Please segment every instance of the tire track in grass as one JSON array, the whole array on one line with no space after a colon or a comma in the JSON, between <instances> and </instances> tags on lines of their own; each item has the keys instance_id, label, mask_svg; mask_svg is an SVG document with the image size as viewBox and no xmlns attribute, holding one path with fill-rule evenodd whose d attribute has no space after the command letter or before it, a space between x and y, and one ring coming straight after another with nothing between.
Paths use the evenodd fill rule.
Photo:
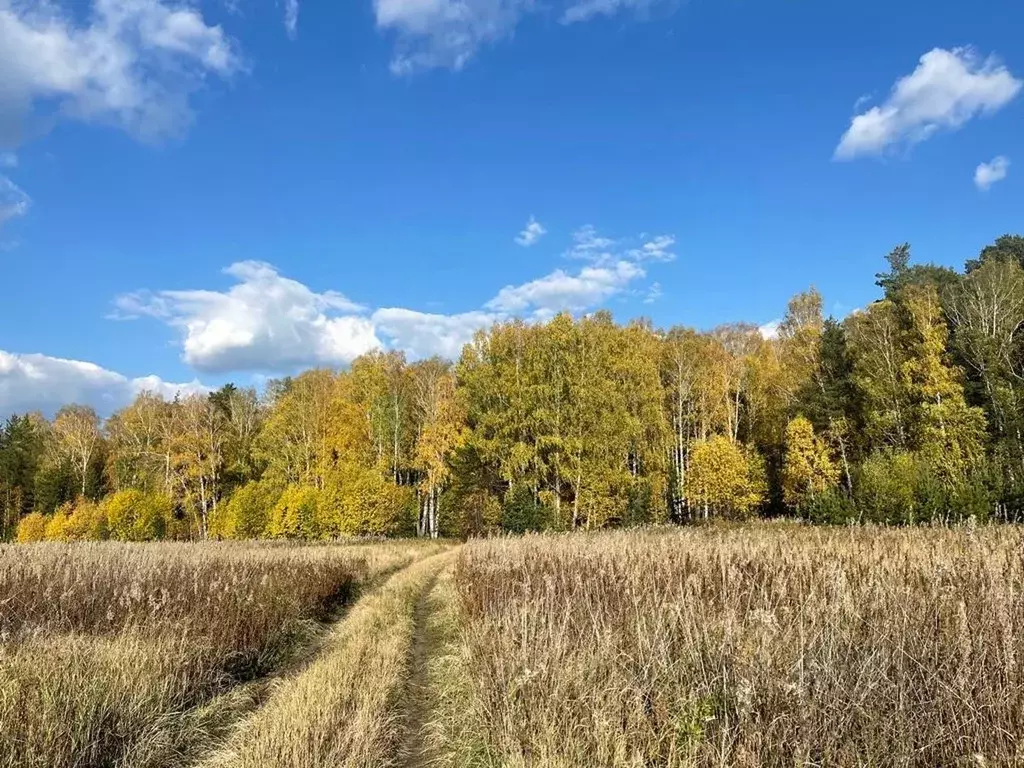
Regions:
<instances>
[{"instance_id":1,"label":"tire track in grass","mask_svg":"<svg viewBox=\"0 0 1024 768\"><path fill-rule=\"evenodd\" d=\"M404 740L398 753L401 764L407 768L426 768L433 763L433 755L427 729L432 720L432 710L433 698L430 691L430 679L428 664L431 657L432 640L428 627L429 616L432 609L431 599L439 574L435 574L417 601L413 616L413 632L409 660L409 675L405 693Z\"/></svg>"},{"instance_id":2,"label":"tire track in grass","mask_svg":"<svg viewBox=\"0 0 1024 768\"><path fill-rule=\"evenodd\" d=\"M358 600L343 621L330 633L317 657L299 674L280 681L261 708L244 720L224 747L200 764L203 768L320 768L398 766L408 748L426 754L411 735L412 713L407 703L411 677L426 669L428 650L425 639L419 640L426 609L425 596L455 553L451 551L420 560L395 574L379 588ZM423 723L417 723L415 733L423 731Z\"/></svg>"}]
</instances>

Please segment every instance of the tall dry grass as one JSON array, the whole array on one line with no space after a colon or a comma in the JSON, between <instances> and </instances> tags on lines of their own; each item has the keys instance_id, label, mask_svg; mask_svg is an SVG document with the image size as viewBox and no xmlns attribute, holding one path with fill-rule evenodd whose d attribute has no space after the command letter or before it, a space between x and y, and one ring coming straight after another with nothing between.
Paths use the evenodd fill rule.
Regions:
<instances>
[{"instance_id":1,"label":"tall dry grass","mask_svg":"<svg viewBox=\"0 0 1024 768\"><path fill-rule=\"evenodd\" d=\"M379 590L361 599L336 629L314 662L298 675L282 681L264 706L239 727L228 744L204 764L202 768L381 768L403 764L402 747L410 714L406 710L412 648L416 631L416 611L441 570L451 563L451 554L442 554L422 560L392 577Z\"/></svg>"},{"instance_id":2,"label":"tall dry grass","mask_svg":"<svg viewBox=\"0 0 1024 768\"><path fill-rule=\"evenodd\" d=\"M460 765L529 766L871 766L1006 765L1024 760L1024 535L1019 528L951 530L814 529L761 524L744 528L533 537L472 543L463 549L457 568L461 640L451 648L451 697L462 711L438 723Z\"/></svg>"},{"instance_id":3,"label":"tall dry grass","mask_svg":"<svg viewBox=\"0 0 1024 768\"><path fill-rule=\"evenodd\" d=\"M238 685L268 672L286 661L332 610L349 599L357 588L434 551L437 547L412 544L280 546L253 544L95 544L0 547L0 766L76 766L177 766L222 732L240 712L253 704L257 692Z\"/></svg>"}]
</instances>

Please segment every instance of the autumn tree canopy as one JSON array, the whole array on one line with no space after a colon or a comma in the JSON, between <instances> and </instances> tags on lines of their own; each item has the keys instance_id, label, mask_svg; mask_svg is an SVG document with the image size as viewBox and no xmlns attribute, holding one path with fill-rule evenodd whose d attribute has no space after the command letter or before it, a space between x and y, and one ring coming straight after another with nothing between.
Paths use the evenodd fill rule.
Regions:
<instances>
[{"instance_id":1,"label":"autumn tree canopy","mask_svg":"<svg viewBox=\"0 0 1024 768\"><path fill-rule=\"evenodd\" d=\"M169 400L146 392L104 421L89 407L69 403L48 420L39 414L12 415L0 428L0 535L6 538L325 538L354 535L469 535L493 531L560 530L770 515L797 515L816 521L875 520L879 523L1021 515L1024 486L1024 238L1006 235L968 261L964 272L914 262L909 245L895 247L877 278L880 299L844 318L825 317L822 298L813 288L793 297L774 335L740 322L706 330L656 327L642 320L618 325L607 311L579 318L563 313L543 322L505 320L478 332L456 360L408 360L400 351L372 351L343 371L315 369L269 383L263 392L229 385L214 392Z\"/></svg>"}]
</instances>

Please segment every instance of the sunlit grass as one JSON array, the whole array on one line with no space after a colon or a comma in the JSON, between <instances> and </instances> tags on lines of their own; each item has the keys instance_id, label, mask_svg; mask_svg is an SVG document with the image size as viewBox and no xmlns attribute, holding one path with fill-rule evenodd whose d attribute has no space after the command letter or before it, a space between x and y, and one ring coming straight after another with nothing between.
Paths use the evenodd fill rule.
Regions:
<instances>
[{"instance_id":1,"label":"sunlit grass","mask_svg":"<svg viewBox=\"0 0 1024 768\"><path fill-rule=\"evenodd\" d=\"M254 692L238 685L275 669L297 652L322 620L363 586L438 549L435 545L402 542L368 545L275 546L255 544L95 544L0 547L0 766L178 766L187 757L201 752L205 742L221 733L240 712L253 705Z\"/></svg>"},{"instance_id":2,"label":"sunlit grass","mask_svg":"<svg viewBox=\"0 0 1024 768\"><path fill-rule=\"evenodd\" d=\"M465 703L448 732L462 750L462 761L496 766L897 765L1007 764L1022 759L1024 684L1020 664L1024 647L1024 537L1019 529L811 529L788 525L759 525L740 528L611 533L587 536L544 536L470 543L460 555L457 577Z\"/></svg>"}]
</instances>

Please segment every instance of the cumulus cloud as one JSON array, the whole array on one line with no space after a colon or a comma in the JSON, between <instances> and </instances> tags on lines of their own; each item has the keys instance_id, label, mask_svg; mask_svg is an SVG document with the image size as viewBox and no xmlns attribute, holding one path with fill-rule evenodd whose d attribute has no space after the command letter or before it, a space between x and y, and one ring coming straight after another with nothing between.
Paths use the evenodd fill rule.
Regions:
<instances>
[{"instance_id":1,"label":"cumulus cloud","mask_svg":"<svg viewBox=\"0 0 1024 768\"><path fill-rule=\"evenodd\" d=\"M990 162L979 164L975 171L974 178L974 182L978 189L984 190L988 190L993 184L1006 178L1009 170L1010 162L1008 158L1004 156L998 156Z\"/></svg>"},{"instance_id":2,"label":"cumulus cloud","mask_svg":"<svg viewBox=\"0 0 1024 768\"><path fill-rule=\"evenodd\" d=\"M524 247L528 247L536 244L547 231L540 223L536 221L535 217L531 215L525 227L514 240L517 244Z\"/></svg>"},{"instance_id":3,"label":"cumulus cloud","mask_svg":"<svg viewBox=\"0 0 1024 768\"><path fill-rule=\"evenodd\" d=\"M477 330L488 327L500 317L492 312L476 311L448 315L422 312L400 308L381 308L373 313L372 320L379 333L389 339L391 345L406 352L416 359L437 356L453 360L458 358L464 345L470 341Z\"/></svg>"},{"instance_id":4,"label":"cumulus cloud","mask_svg":"<svg viewBox=\"0 0 1024 768\"><path fill-rule=\"evenodd\" d=\"M483 47L510 36L523 16L537 10L548 10L550 6L531 0L373 0L377 28L396 36L396 48L391 64L392 72L402 75L433 68L461 69ZM578 3L559 0L553 7L565 24L581 21L600 15L611 15L625 9L643 9L661 0L584 0Z\"/></svg>"},{"instance_id":5,"label":"cumulus cloud","mask_svg":"<svg viewBox=\"0 0 1024 768\"><path fill-rule=\"evenodd\" d=\"M779 336L781 320L773 320L759 327L758 331L765 340L777 339Z\"/></svg>"},{"instance_id":6,"label":"cumulus cloud","mask_svg":"<svg viewBox=\"0 0 1024 768\"><path fill-rule=\"evenodd\" d=\"M914 144L925 140L941 130L956 130L976 116L994 113L1014 99L1024 85L994 56L982 59L970 48L958 48L951 50L936 48L922 56L915 71L899 79L885 102L855 116L835 151L835 159L848 160L864 155L880 154L890 147Z\"/></svg>"},{"instance_id":7,"label":"cumulus cloud","mask_svg":"<svg viewBox=\"0 0 1024 768\"><path fill-rule=\"evenodd\" d=\"M0 228L8 220L25 215L31 204L31 198L7 177L0 175Z\"/></svg>"},{"instance_id":8,"label":"cumulus cloud","mask_svg":"<svg viewBox=\"0 0 1024 768\"><path fill-rule=\"evenodd\" d=\"M166 382L155 375L130 379L121 374L101 367L93 363L47 356L40 354L15 354L0 350L0 418L14 412L38 410L50 414L61 406L72 402L90 405L103 414L108 414L130 402L141 391L151 391L170 399L176 395L211 391L197 381L178 384Z\"/></svg>"},{"instance_id":9,"label":"cumulus cloud","mask_svg":"<svg viewBox=\"0 0 1024 768\"><path fill-rule=\"evenodd\" d=\"M624 259L607 266L586 266L574 275L559 269L543 277L520 285L503 287L485 306L489 310L512 314L533 314L540 317L550 316L560 311L581 312L598 305L625 289L633 281L646 275L644 269L636 263Z\"/></svg>"},{"instance_id":10,"label":"cumulus cloud","mask_svg":"<svg viewBox=\"0 0 1024 768\"><path fill-rule=\"evenodd\" d=\"M432 313L399 307L382 307L371 312L335 291L317 293L302 283L281 275L276 268L263 262L247 261L234 264L224 271L236 281L227 291L195 290L138 291L115 299L115 320L152 316L179 330L182 337L183 360L202 372L250 371L287 372L311 365L344 366L368 351L385 347L403 350L415 359L436 355L454 359L477 330L516 316L541 322L561 311L580 313L590 311L617 295L642 296L634 284L646 276L644 262L665 261L675 240L670 236L635 239L632 246L600 236L592 226L576 232L572 248L586 254L589 262L577 271L558 269L538 279L504 287L479 309L452 314ZM656 283L645 293L648 299L661 295Z\"/></svg>"},{"instance_id":11,"label":"cumulus cloud","mask_svg":"<svg viewBox=\"0 0 1024 768\"><path fill-rule=\"evenodd\" d=\"M75 17L48 0L0 0L0 144L12 146L20 141L25 122L35 109L55 109L58 117L117 125L141 140L156 140L179 134L190 122L189 96L210 75L226 78L243 66L235 44L219 26L207 24L197 9L185 4L169 4L159 0L93 0L85 18Z\"/></svg>"},{"instance_id":12,"label":"cumulus cloud","mask_svg":"<svg viewBox=\"0 0 1024 768\"><path fill-rule=\"evenodd\" d=\"M224 271L238 282L224 292L205 290L166 290L155 293L139 292L122 296L115 301L119 317L128 318L146 315L158 318L179 329L183 337L183 360L198 370L212 372L247 370L285 371L306 365L344 365L360 355L381 346L372 322L361 314L364 309L337 292L316 293L300 282L281 276L273 266L262 262L244 261L232 265Z\"/></svg>"}]
</instances>

